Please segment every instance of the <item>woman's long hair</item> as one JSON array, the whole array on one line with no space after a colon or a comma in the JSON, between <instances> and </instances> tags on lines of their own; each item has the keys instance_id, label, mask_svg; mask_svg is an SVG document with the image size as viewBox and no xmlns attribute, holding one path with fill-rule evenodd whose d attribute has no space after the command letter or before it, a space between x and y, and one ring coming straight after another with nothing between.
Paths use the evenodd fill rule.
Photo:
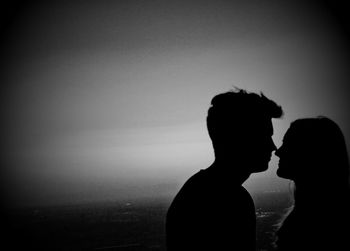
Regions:
<instances>
[{"instance_id":1,"label":"woman's long hair","mask_svg":"<svg viewBox=\"0 0 350 251\"><path fill-rule=\"evenodd\" d=\"M349 186L349 163L347 149L344 136L341 130L337 124L328 117L321 117L311 118L299 119L291 123L290 130L292 130L294 136L300 140L299 149L302 163L299 164L305 168L299 169L296 166L295 183L295 205L310 202L310 196L316 199L320 199L326 202L330 199L344 199L343 194L348 192ZM340 194L342 198L338 198Z\"/></svg>"},{"instance_id":2,"label":"woman's long hair","mask_svg":"<svg viewBox=\"0 0 350 251\"><path fill-rule=\"evenodd\" d=\"M349 162L345 139L341 130L337 124L328 117L321 117L311 118L299 119L291 123L288 133L293 136L298 145L293 147L295 156L298 160L300 165L293 167L293 184L294 205L280 221L279 227L296 228L291 231L303 231L303 226L300 224L307 224L313 227L314 232L310 231L310 235L327 231L331 228L339 229L342 223L342 220L347 218L349 206ZM333 236L331 232L327 237L329 237L329 242L339 236Z\"/></svg>"}]
</instances>

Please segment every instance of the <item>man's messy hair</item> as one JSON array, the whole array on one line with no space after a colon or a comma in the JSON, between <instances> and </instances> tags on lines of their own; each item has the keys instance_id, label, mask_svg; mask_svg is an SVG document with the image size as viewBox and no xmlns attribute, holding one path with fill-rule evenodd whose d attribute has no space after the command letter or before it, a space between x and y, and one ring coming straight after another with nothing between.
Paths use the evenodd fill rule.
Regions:
<instances>
[{"instance_id":1,"label":"man's messy hair","mask_svg":"<svg viewBox=\"0 0 350 251\"><path fill-rule=\"evenodd\" d=\"M256 123L257 119L264 119L281 118L283 115L283 109L273 101L269 99L261 92L260 94L250 92L236 87L234 90L219 94L214 97L211 102L211 106L208 111L207 120L207 127L210 136L213 142L222 136L219 135L225 135L228 131L226 130L235 130L239 133L244 133L245 130L249 130Z\"/></svg>"}]
</instances>

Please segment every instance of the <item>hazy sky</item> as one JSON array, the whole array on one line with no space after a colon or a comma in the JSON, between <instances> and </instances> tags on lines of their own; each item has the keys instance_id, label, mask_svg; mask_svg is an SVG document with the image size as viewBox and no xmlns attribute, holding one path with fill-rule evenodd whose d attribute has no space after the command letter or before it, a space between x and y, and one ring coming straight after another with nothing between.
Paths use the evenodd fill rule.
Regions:
<instances>
[{"instance_id":1,"label":"hazy sky","mask_svg":"<svg viewBox=\"0 0 350 251\"><path fill-rule=\"evenodd\" d=\"M44 3L20 5L13 12L12 25L8 27L5 48L5 85L2 102L4 155L3 162L3 189L10 191L11 203L27 205L90 201L131 197L140 195L151 196L171 194L193 173L210 165L214 158L205 123L206 113L212 97L235 86L262 93L282 105L285 112L283 120L275 120L275 142L278 147L291 120L308 116L325 115L335 120L342 128L349 144L350 139L348 113L345 108L349 107L348 75L349 57L347 40L336 18L329 9L319 3L302 4L297 1L224 1L136 1L49 1ZM275 177L276 157L271 162L269 172L253 176L246 184L251 191L259 189L277 189L282 180Z\"/></svg>"}]
</instances>

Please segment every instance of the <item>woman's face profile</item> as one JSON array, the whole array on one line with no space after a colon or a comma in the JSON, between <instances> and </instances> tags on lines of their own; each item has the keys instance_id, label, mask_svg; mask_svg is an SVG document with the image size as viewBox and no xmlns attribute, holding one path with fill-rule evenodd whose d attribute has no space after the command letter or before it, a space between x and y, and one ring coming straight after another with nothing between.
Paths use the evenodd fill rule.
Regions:
<instances>
[{"instance_id":1,"label":"woman's face profile","mask_svg":"<svg viewBox=\"0 0 350 251\"><path fill-rule=\"evenodd\" d=\"M282 178L294 180L302 162L302 158L301 154L300 145L301 144L297 137L290 127L284 136L282 144L280 148L276 150L275 155L279 157L278 167L277 171L277 175Z\"/></svg>"}]
</instances>

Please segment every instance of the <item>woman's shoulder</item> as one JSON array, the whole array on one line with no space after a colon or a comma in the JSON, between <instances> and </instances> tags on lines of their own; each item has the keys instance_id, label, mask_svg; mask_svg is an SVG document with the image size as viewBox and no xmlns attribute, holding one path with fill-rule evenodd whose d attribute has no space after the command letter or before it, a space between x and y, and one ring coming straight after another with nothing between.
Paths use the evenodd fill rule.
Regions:
<instances>
[{"instance_id":1,"label":"woman's shoulder","mask_svg":"<svg viewBox=\"0 0 350 251\"><path fill-rule=\"evenodd\" d=\"M314 208L320 212L312 214L303 212L293 211L288 215L279 229L276 234L276 239L275 243L278 251L297 250L341 250L334 247L340 247L345 245L347 241L343 228L339 225L343 223L338 219L334 219L339 216L335 216L329 215L326 211Z\"/></svg>"},{"instance_id":2,"label":"woman's shoulder","mask_svg":"<svg viewBox=\"0 0 350 251\"><path fill-rule=\"evenodd\" d=\"M281 222L277 225L276 235L275 246L278 248L275 250L295 250L295 246L298 238L298 230L297 228L299 224L297 223L297 219L295 219L295 213L293 208L288 208L285 213L281 218Z\"/></svg>"}]
</instances>

